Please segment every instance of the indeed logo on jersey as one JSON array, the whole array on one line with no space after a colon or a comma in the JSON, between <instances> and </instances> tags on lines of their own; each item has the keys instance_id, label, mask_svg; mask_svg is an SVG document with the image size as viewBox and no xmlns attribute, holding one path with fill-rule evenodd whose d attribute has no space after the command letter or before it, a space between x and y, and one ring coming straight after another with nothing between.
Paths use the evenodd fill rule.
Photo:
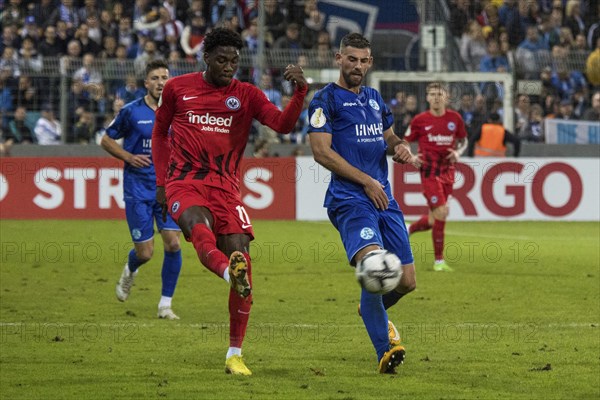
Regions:
<instances>
[{"instance_id":1,"label":"indeed logo on jersey","mask_svg":"<svg viewBox=\"0 0 600 400\"><path fill-rule=\"evenodd\" d=\"M233 116L226 118L213 116L208 113L202 115L194 114L193 111L189 111L185 114L188 116L188 121L193 124L199 124L203 125L201 129L203 131L212 132L227 133L231 132L227 128L232 126Z\"/></svg>"},{"instance_id":2,"label":"indeed logo on jersey","mask_svg":"<svg viewBox=\"0 0 600 400\"><path fill-rule=\"evenodd\" d=\"M441 146L451 145L452 144L454 140L454 136L452 135L430 134L428 134L427 137L429 142Z\"/></svg>"}]
</instances>

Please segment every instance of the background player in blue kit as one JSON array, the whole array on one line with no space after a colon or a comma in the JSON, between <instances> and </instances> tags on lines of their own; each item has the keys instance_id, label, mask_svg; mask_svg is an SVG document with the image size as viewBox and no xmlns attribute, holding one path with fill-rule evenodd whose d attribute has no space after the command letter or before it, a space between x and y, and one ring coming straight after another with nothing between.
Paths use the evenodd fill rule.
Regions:
<instances>
[{"instance_id":1,"label":"background player in blue kit","mask_svg":"<svg viewBox=\"0 0 600 400\"><path fill-rule=\"evenodd\" d=\"M154 247L154 221L162 237L164 247L164 256L162 270L162 294L158 307L158 318L180 319L172 310L171 302L182 265L180 245L180 227L168 216L163 222L162 207L156 200L156 181L151 144L152 131L155 120L155 111L164 86L169 77L168 64L161 60L149 62L146 68L146 77L144 82L147 92L145 96L124 106L106 130L101 142L102 147L112 155L125 162L123 184L126 216L134 247L131 251L116 288L117 298L121 301L126 301L139 267L152 258ZM115 140L124 138L122 148Z\"/></svg>"},{"instance_id":2,"label":"background player in blue kit","mask_svg":"<svg viewBox=\"0 0 600 400\"><path fill-rule=\"evenodd\" d=\"M368 333L377 353L380 373L395 373L395 368L403 361L405 352L396 329L388 320L386 309L397 303L401 297L415 289L416 281L414 263L403 215L392 195L388 180L387 153L389 149L394 161L404 163L417 163L417 158L410 151L408 144L393 133L393 116L377 90L360 85L373 61L369 41L360 34L352 33L342 38L336 58L340 71L339 79L316 93L309 106L310 124L309 130L311 147L316 161L332 172L331 180L324 201L330 220L339 232L351 265L355 265L371 251L384 248L396 254L402 262L403 274L399 286L394 290L382 296L362 290L359 310Z\"/></svg>"}]
</instances>

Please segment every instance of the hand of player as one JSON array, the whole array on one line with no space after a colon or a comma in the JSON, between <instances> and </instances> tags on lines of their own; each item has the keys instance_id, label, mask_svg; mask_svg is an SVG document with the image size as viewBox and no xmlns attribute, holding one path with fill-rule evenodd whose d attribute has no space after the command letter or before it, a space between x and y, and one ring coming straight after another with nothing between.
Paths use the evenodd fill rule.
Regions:
<instances>
[{"instance_id":1,"label":"hand of player","mask_svg":"<svg viewBox=\"0 0 600 400\"><path fill-rule=\"evenodd\" d=\"M167 203L165 190L164 186L157 186L156 189L156 201L161 205L162 211L162 218L163 222L166 222L167 218Z\"/></svg>"},{"instance_id":2,"label":"hand of player","mask_svg":"<svg viewBox=\"0 0 600 400\"><path fill-rule=\"evenodd\" d=\"M388 208L389 204L389 200L382 184L376 180L372 178L370 178L367 184L364 185L365 192L369 198L374 204L377 209L384 210Z\"/></svg>"},{"instance_id":3,"label":"hand of player","mask_svg":"<svg viewBox=\"0 0 600 400\"><path fill-rule=\"evenodd\" d=\"M395 152L392 158L393 161L404 164L410 164L416 167L416 168L420 168L421 164L421 161L418 156L411 154L410 146L404 143L400 143L395 146L394 150Z\"/></svg>"},{"instance_id":4,"label":"hand of player","mask_svg":"<svg viewBox=\"0 0 600 400\"><path fill-rule=\"evenodd\" d=\"M459 159L459 154L456 150L452 149L448 149L448 153L449 153L445 158L452 164L456 163Z\"/></svg>"},{"instance_id":5,"label":"hand of player","mask_svg":"<svg viewBox=\"0 0 600 400\"><path fill-rule=\"evenodd\" d=\"M140 168L150 166L151 164L151 159L149 155L141 154L132 154L130 158L126 161L135 168Z\"/></svg>"},{"instance_id":6,"label":"hand of player","mask_svg":"<svg viewBox=\"0 0 600 400\"><path fill-rule=\"evenodd\" d=\"M305 88L308 84L303 74L303 69L299 66L291 64L286 67L283 75L285 79L294 83L299 88Z\"/></svg>"}]
</instances>

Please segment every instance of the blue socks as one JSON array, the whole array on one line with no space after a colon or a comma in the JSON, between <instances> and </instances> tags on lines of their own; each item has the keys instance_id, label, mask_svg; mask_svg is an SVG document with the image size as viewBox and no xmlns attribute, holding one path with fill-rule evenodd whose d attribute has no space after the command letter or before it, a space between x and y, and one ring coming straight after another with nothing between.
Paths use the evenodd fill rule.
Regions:
<instances>
[{"instance_id":1,"label":"blue socks","mask_svg":"<svg viewBox=\"0 0 600 400\"><path fill-rule=\"evenodd\" d=\"M145 263L138 259L136 255L135 249L131 249L128 256L128 266L129 270L133 273L142 265Z\"/></svg>"},{"instance_id":2,"label":"blue socks","mask_svg":"<svg viewBox=\"0 0 600 400\"><path fill-rule=\"evenodd\" d=\"M378 361L382 358L385 352L389 350L388 321L388 317L382 299L382 295L374 294L370 293L364 289L362 289L360 307L361 315L367 331L377 353Z\"/></svg>"},{"instance_id":3,"label":"blue socks","mask_svg":"<svg viewBox=\"0 0 600 400\"><path fill-rule=\"evenodd\" d=\"M162 281L162 296L169 297L173 297L178 278L181 270L182 262L181 250L174 252L169 252L165 251L164 254L163 264L161 273Z\"/></svg>"}]
</instances>

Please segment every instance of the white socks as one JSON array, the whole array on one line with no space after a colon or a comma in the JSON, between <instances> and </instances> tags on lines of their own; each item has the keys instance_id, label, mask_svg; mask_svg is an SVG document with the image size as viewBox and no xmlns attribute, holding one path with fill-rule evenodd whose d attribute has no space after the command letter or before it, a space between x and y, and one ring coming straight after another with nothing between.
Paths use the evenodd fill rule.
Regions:
<instances>
[{"instance_id":1,"label":"white socks","mask_svg":"<svg viewBox=\"0 0 600 400\"><path fill-rule=\"evenodd\" d=\"M235 347L229 347L226 357L226 359L230 358L231 356L236 355L241 356L241 348Z\"/></svg>"},{"instance_id":2,"label":"white socks","mask_svg":"<svg viewBox=\"0 0 600 400\"><path fill-rule=\"evenodd\" d=\"M161 296L161 298L158 305L159 308L170 308L171 306L172 297Z\"/></svg>"}]
</instances>

